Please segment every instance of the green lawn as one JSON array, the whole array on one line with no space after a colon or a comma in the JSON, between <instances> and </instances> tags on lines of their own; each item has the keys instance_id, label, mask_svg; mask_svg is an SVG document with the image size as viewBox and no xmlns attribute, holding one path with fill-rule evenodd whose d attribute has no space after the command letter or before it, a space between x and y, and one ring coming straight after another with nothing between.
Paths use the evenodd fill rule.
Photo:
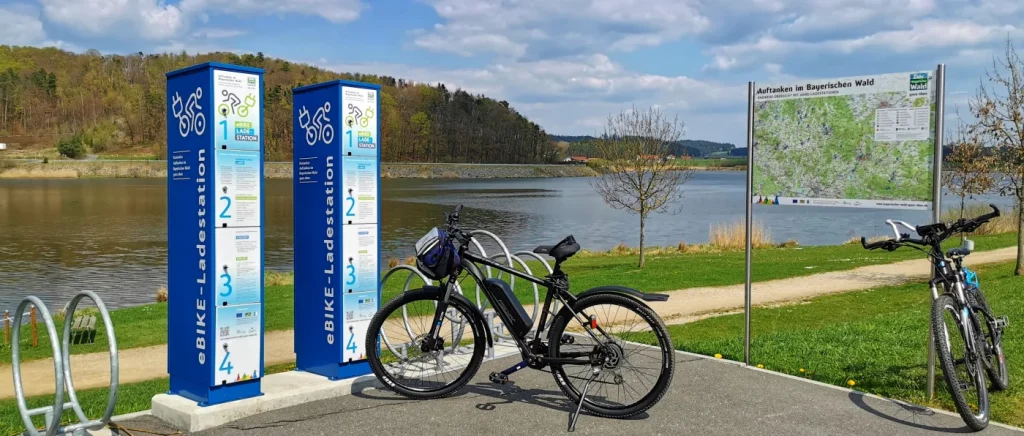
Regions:
<instances>
[{"instance_id":1,"label":"green lawn","mask_svg":"<svg viewBox=\"0 0 1024 436\"><path fill-rule=\"evenodd\" d=\"M926 342L930 312L930 293L925 284L912 284L817 298L803 304L771 308L755 308L752 314L751 364L762 364L767 369L843 386L853 379L856 389L887 397L954 410L940 372L937 367L936 402L929 403L925 398L927 353ZM1024 339L1024 331L1012 321L1024 319L1021 290L1024 278L1012 276L1013 263L978 268L982 288L993 310L999 315L1007 315L1012 322L1004 338L1004 345L1010 367L1011 389L992 395L992 418L997 421L1018 426L1024 425ZM743 361L743 315L729 315L669 328L678 349L706 355L722 354L725 359Z\"/></svg>"},{"instance_id":2,"label":"green lawn","mask_svg":"<svg viewBox=\"0 0 1024 436\"><path fill-rule=\"evenodd\" d=\"M169 390L169 378L163 378L147 381L120 385L117 398L114 415L126 414L150 409L152 397ZM91 419L99 419L106 410L109 392L107 388L76 390L77 396L87 417ZM21 434L25 429L18 409L17 402L13 399L0 400L0 435L5 435ZM27 404L30 409L48 405L52 407L54 400L52 394L27 398ZM294 364L268 366L265 370L266 374L278 373L294 369ZM73 411L67 411L63 417L65 425L79 422ZM34 418L34 423L38 428L44 426L44 416L40 415Z\"/></svg>"},{"instance_id":3,"label":"green lawn","mask_svg":"<svg viewBox=\"0 0 1024 436\"><path fill-rule=\"evenodd\" d=\"M603 285L625 285L647 292L659 292L696 287L732 285L744 283L744 252L734 251L718 253L668 254L648 257L646 269L637 269L635 256L594 256L574 258L567 261L564 268L571 276L571 290L577 292ZM923 257L919 252L907 249L894 252L866 251L858 245L851 245L793 248L769 248L755 251L753 280L762 281L861 267ZM119 350L167 343L167 304L152 304L111 311L111 317L116 329ZM291 329L293 324L293 286L267 286L265 292L267 331ZM24 361L51 357L45 327L39 326L39 347L28 347L28 329L23 329L22 352ZM973 237L979 250L995 249L1015 245L1015 233ZM95 344L73 345L71 353L106 352L106 340L100 325ZM533 303L533 288L524 280L516 280L515 289L521 301ZM405 276L400 274L384 288L383 302L400 292ZM475 299L475 286L464 280L464 292ZM10 352L6 347L0 354L0 363L10 363ZM535 263L530 266L535 273L543 269ZM63 326L58 322L58 333Z\"/></svg>"}]
</instances>

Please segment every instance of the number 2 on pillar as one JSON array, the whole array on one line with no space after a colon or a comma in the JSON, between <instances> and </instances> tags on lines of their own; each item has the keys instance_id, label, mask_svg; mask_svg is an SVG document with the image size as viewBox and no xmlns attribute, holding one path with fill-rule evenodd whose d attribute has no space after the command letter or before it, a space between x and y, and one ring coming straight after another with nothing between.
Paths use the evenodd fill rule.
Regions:
<instances>
[{"instance_id":1,"label":"number 2 on pillar","mask_svg":"<svg viewBox=\"0 0 1024 436\"><path fill-rule=\"evenodd\" d=\"M354 208L356 204L356 200L351 196L350 196L345 199L349 204L349 205L345 214L347 217L351 217L355 216L354 212Z\"/></svg>"}]
</instances>

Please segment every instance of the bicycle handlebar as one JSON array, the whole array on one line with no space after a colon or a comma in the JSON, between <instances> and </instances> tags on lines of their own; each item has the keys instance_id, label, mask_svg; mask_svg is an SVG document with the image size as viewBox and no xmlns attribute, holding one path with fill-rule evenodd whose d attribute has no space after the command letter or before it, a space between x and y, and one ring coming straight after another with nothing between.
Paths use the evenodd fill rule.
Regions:
<instances>
[{"instance_id":1,"label":"bicycle handlebar","mask_svg":"<svg viewBox=\"0 0 1024 436\"><path fill-rule=\"evenodd\" d=\"M861 239L861 244L864 249L871 250L881 248L891 251L906 243L924 246L928 246L939 243L956 233L973 231L993 218L1000 216L1000 210L993 204L989 204L994 211L971 219L961 219L949 225L946 230L939 234L931 234L919 239L911 238L909 234L900 234L897 227L897 224L901 225L916 232L918 228L911 225L903 221L895 220L886 220L886 224L891 226L896 238L868 244L863 236Z\"/></svg>"},{"instance_id":2,"label":"bicycle handlebar","mask_svg":"<svg viewBox=\"0 0 1024 436\"><path fill-rule=\"evenodd\" d=\"M471 238L471 235L467 234L460 229L459 223L461 210L463 209L463 205L459 204L456 207L453 213L447 215L446 223L448 228L448 232L454 236L461 243L465 244L469 242Z\"/></svg>"}]
</instances>

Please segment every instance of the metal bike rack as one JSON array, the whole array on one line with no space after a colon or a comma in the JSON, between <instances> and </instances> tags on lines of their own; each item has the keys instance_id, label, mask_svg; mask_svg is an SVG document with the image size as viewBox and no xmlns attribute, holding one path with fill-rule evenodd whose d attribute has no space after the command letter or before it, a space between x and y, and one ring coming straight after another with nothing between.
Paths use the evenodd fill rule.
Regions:
<instances>
[{"instance_id":1,"label":"metal bike rack","mask_svg":"<svg viewBox=\"0 0 1024 436\"><path fill-rule=\"evenodd\" d=\"M487 230L472 230L470 234L476 236L483 236L494 241L502 249L500 253L489 256L483 246L475 237L472 241L474 247L482 257L497 261L504 259L510 268L515 268L517 263L528 274L533 274L526 262L520 256L533 258L541 263L550 275L554 270L545 258L533 252L523 251L512 253L500 238ZM499 319L494 311L487 308L487 300L482 296L480 284L476 284L477 307L483 312L487 328L491 331L496 343L511 342L513 338L505 332L504 326L498 323ZM400 271L409 271L402 292L407 292L414 278L419 278L428 286L435 284L412 265L399 265L385 272L380 283L382 289L387 281ZM397 356L405 356L405 351L416 339L412 331L407 312L403 305L403 321L410 341L399 344L393 344L382 331L381 335L386 347ZM456 320L449 314L445 316L452 322L453 338L461 338L465 328L465 320ZM540 291L537 285L533 284L534 294L533 321L537 323L540 307ZM457 347L459 340L455 339L449 352L454 353L470 352ZM491 268L484 266L485 274L487 278L502 278L501 272L495 277ZM490 347L488 351L488 358L495 358L494 348ZM464 294L460 284L456 283L456 292ZM515 286L515 276L510 278L510 286ZM557 314L558 302L552 308ZM552 316L548 321L549 326L553 320Z\"/></svg>"},{"instance_id":2,"label":"metal bike rack","mask_svg":"<svg viewBox=\"0 0 1024 436\"><path fill-rule=\"evenodd\" d=\"M45 305L36 296L29 296L20 303L15 316L12 337L12 365L15 393L20 413L28 435L35 436L73 435L84 436L87 430L95 430L105 427L109 422L115 408L119 384L118 377L118 353L113 326L108 311L99 296L91 291L82 291L73 298L67 307L63 332L62 342L58 342L58 337L53 319ZM73 383L70 360L70 348L71 330L76 309L81 300L87 297L92 300L98 308L106 329L110 358L111 377L107 407L102 418L98 420L89 420L82 409L76 394ZM49 337L53 354L55 381L55 400L53 406L45 406L33 409L28 409L22 381L20 363L20 334L24 312L30 303L39 309ZM72 409L80 422L67 426L61 426L62 414ZM45 433L41 433L32 422L32 416L45 415L46 424ZM65 392L71 401L64 402Z\"/></svg>"}]
</instances>

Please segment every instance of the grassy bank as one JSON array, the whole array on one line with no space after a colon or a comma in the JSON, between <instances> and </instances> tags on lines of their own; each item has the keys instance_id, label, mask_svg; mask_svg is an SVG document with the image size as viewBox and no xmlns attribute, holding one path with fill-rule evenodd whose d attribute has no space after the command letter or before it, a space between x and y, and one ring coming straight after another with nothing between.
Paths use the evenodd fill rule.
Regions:
<instances>
[{"instance_id":1,"label":"grassy bank","mask_svg":"<svg viewBox=\"0 0 1024 436\"><path fill-rule=\"evenodd\" d=\"M816 298L802 304L771 308L755 308L752 314L751 364L762 364L767 369L845 387L853 380L855 389L887 397L954 410L941 375L941 369L937 369L936 401L929 403L925 397L927 353L926 342L930 312L930 294L925 284L921 283ZM730 315L669 327L674 343L679 349L706 355L720 354L727 359L743 361L743 315ZM1010 324L1003 341L1010 368L1011 387L1008 391L992 394L992 418L997 421L1024 427L1024 331ZM985 295L994 311L1013 320L1024 319L1020 290L1023 278L1012 276L1013 263L977 267Z\"/></svg>"},{"instance_id":2,"label":"grassy bank","mask_svg":"<svg viewBox=\"0 0 1024 436\"><path fill-rule=\"evenodd\" d=\"M571 276L571 289L576 293L598 286L614 284L626 285L647 292L660 292L698 287L730 285L744 283L745 260L743 251L733 251L686 253L665 251L648 257L648 266L642 270L636 269L636 256L609 254L569 259L564 268ZM755 281L771 280L894 262L900 260L921 258L920 254L912 250L889 252L866 252L858 244L799 248L764 248L755 251L753 277ZM116 329L119 348L124 349L164 344L167 337L167 304L151 304L111 311L111 317ZM273 276L265 291L266 331L287 330L293 326L293 289L286 277ZM1015 233L974 237L979 251L1012 246L1016 241ZM45 329L40 329L39 347L31 347L23 340L22 354L24 360L49 358ZM95 343L73 346L72 353L104 352L107 343L100 328ZM533 289L523 280L515 281L515 291L521 301L533 303ZM400 293L405 276L387 283L383 291L383 302ZM475 286L464 281L465 294L475 297ZM10 353L0 353L0 363L9 363ZM538 263L529 264L535 273L543 269Z\"/></svg>"},{"instance_id":3,"label":"grassy bank","mask_svg":"<svg viewBox=\"0 0 1024 436\"><path fill-rule=\"evenodd\" d=\"M34 161L0 160L0 178L28 179L33 178L167 178L166 161L145 159L105 160L101 156L100 160L80 161L61 159L51 159L46 163ZM597 172L585 166L561 165L484 165L429 163L417 164L395 163L383 163L381 170L381 178L444 178L457 179L583 177L593 176ZM272 179L289 179L293 177L292 162L265 162L265 178Z\"/></svg>"}]
</instances>

